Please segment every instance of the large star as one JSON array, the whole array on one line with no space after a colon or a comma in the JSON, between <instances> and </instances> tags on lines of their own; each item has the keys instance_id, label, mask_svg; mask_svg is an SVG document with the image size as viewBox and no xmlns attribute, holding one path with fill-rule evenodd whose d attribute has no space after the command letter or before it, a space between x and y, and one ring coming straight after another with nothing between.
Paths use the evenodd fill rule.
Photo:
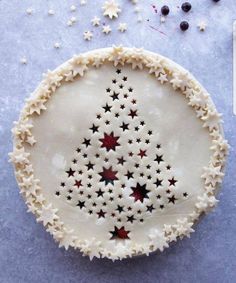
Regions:
<instances>
[{"instance_id":1,"label":"large star","mask_svg":"<svg viewBox=\"0 0 236 283\"><path fill-rule=\"evenodd\" d=\"M115 137L113 132L112 132L109 134L104 133L104 138L98 140L101 142L102 142L102 143L101 147L105 147L107 151L114 150L114 151L116 150L116 146L119 146L120 144L118 142L119 137Z\"/></svg>"},{"instance_id":2,"label":"large star","mask_svg":"<svg viewBox=\"0 0 236 283\"><path fill-rule=\"evenodd\" d=\"M143 202L144 198L148 198L148 195L147 195L149 191L147 190L146 189L146 184L142 185L141 186L138 182L137 185L135 187L131 187L131 188L133 192L133 193L129 195L133 197L134 197L136 203L136 201L138 201Z\"/></svg>"},{"instance_id":3,"label":"large star","mask_svg":"<svg viewBox=\"0 0 236 283\"><path fill-rule=\"evenodd\" d=\"M103 167L103 171L98 174L101 176L100 182L105 182L105 186L106 185L110 183L113 185L115 180L118 180L117 176L116 178L117 171L113 171L112 168L112 167L111 165L108 169Z\"/></svg>"},{"instance_id":4,"label":"large star","mask_svg":"<svg viewBox=\"0 0 236 283\"><path fill-rule=\"evenodd\" d=\"M123 239L129 239L129 235L127 235L131 232L126 230L125 230L124 226L120 228L117 228L115 225L114 230L115 231L110 231L110 232L112 235L111 239L118 239L116 238Z\"/></svg>"}]
</instances>

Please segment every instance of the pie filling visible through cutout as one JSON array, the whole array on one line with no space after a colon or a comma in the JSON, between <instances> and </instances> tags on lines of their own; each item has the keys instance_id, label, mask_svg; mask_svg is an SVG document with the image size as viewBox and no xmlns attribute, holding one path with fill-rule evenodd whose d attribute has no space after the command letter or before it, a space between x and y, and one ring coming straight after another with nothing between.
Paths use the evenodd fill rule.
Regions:
<instances>
[{"instance_id":1,"label":"pie filling visible through cutout","mask_svg":"<svg viewBox=\"0 0 236 283\"><path fill-rule=\"evenodd\" d=\"M228 148L227 142L223 139L220 117L208 94L188 72L168 59L156 54L141 49L125 48L120 46L90 52L76 56L55 70L46 74L43 81L26 104L18 121L13 129L14 141L14 150L9 156L15 167L16 177L29 211L34 213L38 221L42 222L60 246L77 248L90 257L105 257L115 260L164 249L172 242L194 231L192 226L202 213L206 212L216 204L216 190L223 177L223 169Z\"/></svg>"}]
</instances>

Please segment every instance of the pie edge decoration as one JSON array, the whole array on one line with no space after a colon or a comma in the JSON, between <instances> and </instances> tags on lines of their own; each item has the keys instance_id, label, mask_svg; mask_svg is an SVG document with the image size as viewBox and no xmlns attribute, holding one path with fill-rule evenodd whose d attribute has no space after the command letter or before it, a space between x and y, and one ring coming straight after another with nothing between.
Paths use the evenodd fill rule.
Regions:
<instances>
[{"instance_id":1,"label":"pie edge decoration","mask_svg":"<svg viewBox=\"0 0 236 283\"><path fill-rule=\"evenodd\" d=\"M30 98L26 100L26 103L20 115L19 121L14 123L14 127L12 131L14 144L13 148L13 152L9 153L10 160L14 165L16 178L20 188L20 192L24 198L28 207L28 212L35 214L37 221L42 222L46 229L53 237L59 243L59 247L64 246L66 250L70 246L80 249L84 255L88 255L91 259L94 257L106 257L113 260L121 259L141 254L148 254L156 250L164 251L162 250L170 245L169 243L185 236L189 237L190 233L194 232L192 226L198 219L203 212L207 212L216 205L217 201L215 195L219 183L221 183L224 175L223 171L229 147L227 142L224 138L221 125L221 116L217 111L208 94L204 88L200 85L191 74L168 59L160 55L145 51L141 48L128 48L121 46L113 46L113 47L74 56L74 57L53 71L48 71L44 76L43 80ZM163 231L153 228L151 233L148 234L149 244L145 245L139 245L126 240L122 243L118 243L115 252L111 253L102 247L102 243L94 238L90 241L86 240L79 240L73 233L73 229L68 230L57 214L58 210L53 207L52 203L47 203L42 193L40 186L40 181L34 177L34 171L29 159L30 154L26 150L25 145L30 146L34 146L37 142L32 133L33 126L30 120L32 115L40 115L42 111L46 110L46 103L58 87L60 87L62 82L68 82L79 76L83 77L90 65L97 68L107 62L112 62L114 66L127 64L131 64L132 69L140 69L147 68L150 74L154 74L158 81L162 84L169 82L175 90L180 90L185 97L189 100L188 104L195 110L197 117L203 122L203 127L208 129L212 142L210 149L212 152L208 167L203 168L202 178L205 184L205 191L203 195L198 197L198 201L195 205L195 211L187 217L178 219L174 225L164 225Z\"/></svg>"}]
</instances>

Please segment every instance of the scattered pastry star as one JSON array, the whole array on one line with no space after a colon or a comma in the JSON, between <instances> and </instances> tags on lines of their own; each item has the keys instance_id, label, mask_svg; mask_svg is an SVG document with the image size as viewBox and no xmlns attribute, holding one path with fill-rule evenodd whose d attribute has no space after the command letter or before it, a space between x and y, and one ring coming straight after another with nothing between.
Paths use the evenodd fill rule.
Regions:
<instances>
[{"instance_id":1,"label":"scattered pastry star","mask_svg":"<svg viewBox=\"0 0 236 283\"><path fill-rule=\"evenodd\" d=\"M57 41L54 45L54 46L55 49L59 49L61 46L62 45L58 42Z\"/></svg>"},{"instance_id":2,"label":"scattered pastry star","mask_svg":"<svg viewBox=\"0 0 236 283\"><path fill-rule=\"evenodd\" d=\"M76 11L76 6L75 5L71 5L70 10L72 12Z\"/></svg>"},{"instance_id":3,"label":"scattered pastry star","mask_svg":"<svg viewBox=\"0 0 236 283\"><path fill-rule=\"evenodd\" d=\"M88 41L90 41L92 39L93 35L93 33L89 31L85 31L83 34L84 39Z\"/></svg>"},{"instance_id":4,"label":"scattered pastry star","mask_svg":"<svg viewBox=\"0 0 236 283\"><path fill-rule=\"evenodd\" d=\"M100 17L99 19L96 15L91 21L92 25L95 26L99 26L100 24Z\"/></svg>"},{"instance_id":5,"label":"scattered pastry star","mask_svg":"<svg viewBox=\"0 0 236 283\"><path fill-rule=\"evenodd\" d=\"M28 15L32 15L33 13L33 9L32 8L28 8L27 7L26 12Z\"/></svg>"},{"instance_id":6,"label":"scattered pastry star","mask_svg":"<svg viewBox=\"0 0 236 283\"><path fill-rule=\"evenodd\" d=\"M80 0L80 5L83 6L87 4L87 0Z\"/></svg>"},{"instance_id":7,"label":"scattered pastry star","mask_svg":"<svg viewBox=\"0 0 236 283\"><path fill-rule=\"evenodd\" d=\"M125 23L119 23L118 30L121 32L125 32L127 29L127 24Z\"/></svg>"},{"instance_id":8,"label":"scattered pastry star","mask_svg":"<svg viewBox=\"0 0 236 283\"><path fill-rule=\"evenodd\" d=\"M201 31L205 31L205 30L207 26L205 22L203 21L201 21L198 25L199 30Z\"/></svg>"},{"instance_id":9,"label":"scattered pastry star","mask_svg":"<svg viewBox=\"0 0 236 283\"><path fill-rule=\"evenodd\" d=\"M53 16L55 13L55 11L51 9L49 11L48 9L48 14L49 16Z\"/></svg>"},{"instance_id":10,"label":"scattered pastry star","mask_svg":"<svg viewBox=\"0 0 236 283\"><path fill-rule=\"evenodd\" d=\"M109 25L104 25L102 31L103 33L108 34L111 32L111 29Z\"/></svg>"},{"instance_id":11,"label":"scattered pastry star","mask_svg":"<svg viewBox=\"0 0 236 283\"><path fill-rule=\"evenodd\" d=\"M118 17L118 13L122 12L121 11L121 8L120 10L119 6L115 0L109 0L111 1L107 1L103 4L102 9L104 11L103 14L104 16L108 16L111 19L116 18Z\"/></svg>"},{"instance_id":12,"label":"scattered pastry star","mask_svg":"<svg viewBox=\"0 0 236 283\"><path fill-rule=\"evenodd\" d=\"M24 57L23 56L20 60L20 63L24 65L28 64L27 63L27 59Z\"/></svg>"}]
</instances>

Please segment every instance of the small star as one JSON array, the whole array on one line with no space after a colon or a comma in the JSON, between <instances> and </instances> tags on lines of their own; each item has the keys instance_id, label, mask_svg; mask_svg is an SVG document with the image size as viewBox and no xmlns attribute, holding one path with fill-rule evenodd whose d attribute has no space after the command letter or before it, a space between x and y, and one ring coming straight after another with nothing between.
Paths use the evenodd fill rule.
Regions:
<instances>
[{"instance_id":1,"label":"small star","mask_svg":"<svg viewBox=\"0 0 236 283\"><path fill-rule=\"evenodd\" d=\"M113 92L113 95L109 96L114 100L112 101L116 100L119 100L119 96L118 98L119 94L120 93Z\"/></svg>"},{"instance_id":2,"label":"small star","mask_svg":"<svg viewBox=\"0 0 236 283\"><path fill-rule=\"evenodd\" d=\"M123 89L124 86L121 84L119 86L120 89Z\"/></svg>"},{"instance_id":3,"label":"small star","mask_svg":"<svg viewBox=\"0 0 236 283\"><path fill-rule=\"evenodd\" d=\"M85 208L85 201L81 202L83 201L79 201L77 204L77 206L79 206L81 210L84 206Z\"/></svg>"},{"instance_id":4,"label":"small star","mask_svg":"<svg viewBox=\"0 0 236 283\"><path fill-rule=\"evenodd\" d=\"M200 31L204 32L207 26L205 22L201 21L198 25L198 27Z\"/></svg>"},{"instance_id":5,"label":"small star","mask_svg":"<svg viewBox=\"0 0 236 283\"><path fill-rule=\"evenodd\" d=\"M128 98L128 94L124 94L123 96L126 100Z\"/></svg>"},{"instance_id":6,"label":"small star","mask_svg":"<svg viewBox=\"0 0 236 283\"><path fill-rule=\"evenodd\" d=\"M60 196L60 192L58 191L56 191L55 194L56 196Z\"/></svg>"},{"instance_id":7,"label":"small star","mask_svg":"<svg viewBox=\"0 0 236 283\"><path fill-rule=\"evenodd\" d=\"M124 103L123 105L122 103L120 106L121 109L124 109L125 107Z\"/></svg>"},{"instance_id":8,"label":"small star","mask_svg":"<svg viewBox=\"0 0 236 283\"><path fill-rule=\"evenodd\" d=\"M73 176L74 176L75 171L70 168L68 171L65 172L68 174L68 177Z\"/></svg>"},{"instance_id":9,"label":"small star","mask_svg":"<svg viewBox=\"0 0 236 283\"><path fill-rule=\"evenodd\" d=\"M137 116L137 110L134 110L130 109L130 113L127 115L130 116L133 120L135 116L136 118Z\"/></svg>"},{"instance_id":10,"label":"small star","mask_svg":"<svg viewBox=\"0 0 236 283\"><path fill-rule=\"evenodd\" d=\"M165 168L168 170L172 169L171 168L171 166L169 165Z\"/></svg>"},{"instance_id":11,"label":"small star","mask_svg":"<svg viewBox=\"0 0 236 283\"><path fill-rule=\"evenodd\" d=\"M150 142L147 138L145 141L146 144L149 144Z\"/></svg>"},{"instance_id":12,"label":"small star","mask_svg":"<svg viewBox=\"0 0 236 283\"><path fill-rule=\"evenodd\" d=\"M155 183L153 183L157 186L155 187L158 187L162 185L162 180L160 180L157 178Z\"/></svg>"},{"instance_id":13,"label":"small star","mask_svg":"<svg viewBox=\"0 0 236 283\"><path fill-rule=\"evenodd\" d=\"M67 196L67 200L71 200L71 196Z\"/></svg>"},{"instance_id":14,"label":"small star","mask_svg":"<svg viewBox=\"0 0 236 283\"><path fill-rule=\"evenodd\" d=\"M90 41L92 39L93 35L94 34L90 31L85 31L83 34L84 41L85 40Z\"/></svg>"},{"instance_id":15,"label":"small star","mask_svg":"<svg viewBox=\"0 0 236 283\"><path fill-rule=\"evenodd\" d=\"M22 65L26 65L27 64L27 60L26 57L22 57L20 60L20 62Z\"/></svg>"},{"instance_id":16,"label":"small star","mask_svg":"<svg viewBox=\"0 0 236 283\"><path fill-rule=\"evenodd\" d=\"M130 87L128 90L129 92L133 92L133 88Z\"/></svg>"},{"instance_id":17,"label":"small star","mask_svg":"<svg viewBox=\"0 0 236 283\"><path fill-rule=\"evenodd\" d=\"M87 158L87 154L83 154L83 157L86 158Z\"/></svg>"},{"instance_id":18,"label":"small star","mask_svg":"<svg viewBox=\"0 0 236 283\"><path fill-rule=\"evenodd\" d=\"M55 49L59 49L61 46L62 45L58 42L56 42L55 44L54 42L54 47Z\"/></svg>"},{"instance_id":19,"label":"small star","mask_svg":"<svg viewBox=\"0 0 236 283\"><path fill-rule=\"evenodd\" d=\"M111 29L109 25L104 25L102 29L102 32L106 34L109 34L111 31Z\"/></svg>"},{"instance_id":20,"label":"small star","mask_svg":"<svg viewBox=\"0 0 236 283\"><path fill-rule=\"evenodd\" d=\"M127 154L131 157L134 155L132 154L134 153L130 152Z\"/></svg>"},{"instance_id":21,"label":"small star","mask_svg":"<svg viewBox=\"0 0 236 283\"><path fill-rule=\"evenodd\" d=\"M119 117L119 113L115 113L115 117L118 118Z\"/></svg>"},{"instance_id":22,"label":"small star","mask_svg":"<svg viewBox=\"0 0 236 283\"><path fill-rule=\"evenodd\" d=\"M149 130L148 133L148 135L152 135L152 131Z\"/></svg>"},{"instance_id":23,"label":"small star","mask_svg":"<svg viewBox=\"0 0 236 283\"><path fill-rule=\"evenodd\" d=\"M118 30L123 33L124 32L127 30L127 24L125 23L119 23Z\"/></svg>"},{"instance_id":24,"label":"small star","mask_svg":"<svg viewBox=\"0 0 236 283\"><path fill-rule=\"evenodd\" d=\"M84 138L84 140L82 144L83 144L87 147L86 148L91 145L90 140L91 139L88 139Z\"/></svg>"},{"instance_id":25,"label":"small star","mask_svg":"<svg viewBox=\"0 0 236 283\"><path fill-rule=\"evenodd\" d=\"M103 197L104 191L103 192L100 188L97 192L96 190L97 196L97 197L101 197L99 196Z\"/></svg>"},{"instance_id":26,"label":"small star","mask_svg":"<svg viewBox=\"0 0 236 283\"><path fill-rule=\"evenodd\" d=\"M74 158L72 162L75 164L77 163L77 160L75 159Z\"/></svg>"},{"instance_id":27,"label":"small star","mask_svg":"<svg viewBox=\"0 0 236 283\"><path fill-rule=\"evenodd\" d=\"M80 180L75 180L75 182L74 186L77 186L75 187L80 188L82 185L82 181Z\"/></svg>"},{"instance_id":28,"label":"small star","mask_svg":"<svg viewBox=\"0 0 236 283\"><path fill-rule=\"evenodd\" d=\"M101 119L101 115L99 113L97 116L97 119Z\"/></svg>"},{"instance_id":29,"label":"small star","mask_svg":"<svg viewBox=\"0 0 236 283\"><path fill-rule=\"evenodd\" d=\"M123 77L123 81L127 81L127 77Z\"/></svg>"},{"instance_id":30,"label":"small star","mask_svg":"<svg viewBox=\"0 0 236 283\"><path fill-rule=\"evenodd\" d=\"M102 209L97 213L99 219L100 218L105 218L106 211L105 213Z\"/></svg>"},{"instance_id":31,"label":"small star","mask_svg":"<svg viewBox=\"0 0 236 283\"><path fill-rule=\"evenodd\" d=\"M151 206L147 206L147 211L151 213L152 213L152 212L154 209L153 205L149 205Z\"/></svg>"},{"instance_id":32,"label":"small star","mask_svg":"<svg viewBox=\"0 0 236 283\"><path fill-rule=\"evenodd\" d=\"M188 197L188 193L186 192L184 192L183 195L184 197Z\"/></svg>"},{"instance_id":33,"label":"small star","mask_svg":"<svg viewBox=\"0 0 236 283\"><path fill-rule=\"evenodd\" d=\"M156 155L156 159L154 161L158 162L159 165L161 161L162 162L163 162L163 158L162 157L164 156L160 155Z\"/></svg>"},{"instance_id":34,"label":"small star","mask_svg":"<svg viewBox=\"0 0 236 283\"><path fill-rule=\"evenodd\" d=\"M134 223L132 222L136 220L132 214L131 216L127 216L127 221L132 223Z\"/></svg>"},{"instance_id":35,"label":"small star","mask_svg":"<svg viewBox=\"0 0 236 283\"><path fill-rule=\"evenodd\" d=\"M80 153L81 151L80 147L79 149L78 147L76 150L77 153Z\"/></svg>"},{"instance_id":36,"label":"small star","mask_svg":"<svg viewBox=\"0 0 236 283\"><path fill-rule=\"evenodd\" d=\"M76 11L76 6L72 5L71 4L70 11L72 12Z\"/></svg>"},{"instance_id":37,"label":"small star","mask_svg":"<svg viewBox=\"0 0 236 283\"><path fill-rule=\"evenodd\" d=\"M131 178L133 178L133 172L127 171L126 175L125 175L128 179L129 180Z\"/></svg>"},{"instance_id":38,"label":"small star","mask_svg":"<svg viewBox=\"0 0 236 283\"><path fill-rule=\"evenodd\" d=\"M136 104L136 100L134 99L130 102L132 102L132 104Z\"/></svg>"},{"instance_id":39,"label":"small star","mask_svg":"<svg viewBox=\"0 0 236 283\"><path fill-rule=\"evenodd\" d=\"M112 91L110 90L112 89L108 88L105 90L109 93Z\"/></svg>"},{"instance_id":40,"label":"small star","mask_svg":"<svg viewBox=\"0 0 236 283\"><path fill-rule=\"evenodd\" d=\"M119 158L117 158L118 162L118 164L119 164L123 165L126 161L123 157L123 156Z\"/></svg>"},{"instance_id":41,"label":"small star","mask_svg":"<svg viewBox=\"0 0 236 283\"><path fill-rule=\"evenodd\" d=\"M98 132L98 130L99 126L95 126L94 123L90 129L93 133Z\"/></svg>"},{"instance_id":42,"label":"small star","mask_svg":"<svg viewBox=\"0 0 236 283\"><path fill-rule=\"evenodd\" d=\"M124 206L122 206L118 205L116 209L119 213L123 212L124 210Z\"/></svg>"},{"instance_id":43,"label":"small star","mask_svg":"<svg viewBox=\"0 0 236 283\"><path fill-rule=\"evenodd\" d=\"M141 150L141 148L138 154L139 157L140 155L141 159L143 159L141 158L148 156L146 154L146 150Z\"/></svg>"},{"instance_id":44,"label":"small star","mask_svg":"<svg viewBox=\"0 0 236 283\"><path fill-rule=\"evenodd\" d=\"M85 165L87 166L87 170L93 170L94 164L92 164L89 160L89 163Z\"/></svg>"},{"instance_id":45,"label":"small star","mask_svg":"<svg viewBox=\"0 0 236 283\"><path fill-rule=\"evenodd\" d=\"M123 131L128 130L129 130L129 126L128 122L127 124L123 122L121 126L119 127L122 128Z\"/></svg>"},{"instance_id":46,"label":"small star","mask_svg":"<svg viewBox=\"0 0 236 283\"><path fill-rule=\"evenodd\" d=\"M145 124L144 120L143 122L142 120L140 123L141 126L144 126Z\"/></svg>"},{"instance_id":47,"label":"small star","mask_svg":"<svg viewBox=\"0 0 236 283\"><path fill-rule=\"evenodd\" d=\"M176 199L177 200L174 195L168 198L170 204L171 203L175 204Z\"/></svg>"},{"instance_id":48,"label":"small star","mask_svg":"<svg viewBox=\"0 0 236 283\"><path fill-rule=\"evenodd\" d=\"M92 25L95 26L99 26L100 24L100 17L99 19L96 15L91 21Z\"/></svg>"},{"instance_id":49,"label":"small star","mask_svg":"<svg viewBox=\"0 0 236 283\"><path fill-rule=\"evenodd\" d=\"M169 181L169 185L171 186L171 185L175 186L175 183L178 181L174 179L174 177L172 177L172 179L167 180Z\"/></svg>"},{"instance_id":50,"label":"small star","mask_svg":"<svg viewBox=\"0 0 236 283\"><path fill-rule=\"evenodd\" d=\"M118 68L116 71L117 74L120 74L121 72L120 68L119 70Z\"/></svg>"},{"instance_id":51,"label":"small star","mask_svg":"<svg viewBox=\"0 0 236 283\"><path fill-rule=\"evenodd\" d=\"M104 105L103 108L106 114L106 112L111 112L111 110L112 106L110 106L106 103L105 107Z\"/></svg>"},{"instance_id":52,"label":"small star","mask_svg":"<svg viewBox=\"0 0 236 283\"><path fill-rule=\"evenodd\" d=\"M114 78L112 81L113 84L116 84L117 82L116 78L115 80Z\"/></svg>"}]
</instances>

